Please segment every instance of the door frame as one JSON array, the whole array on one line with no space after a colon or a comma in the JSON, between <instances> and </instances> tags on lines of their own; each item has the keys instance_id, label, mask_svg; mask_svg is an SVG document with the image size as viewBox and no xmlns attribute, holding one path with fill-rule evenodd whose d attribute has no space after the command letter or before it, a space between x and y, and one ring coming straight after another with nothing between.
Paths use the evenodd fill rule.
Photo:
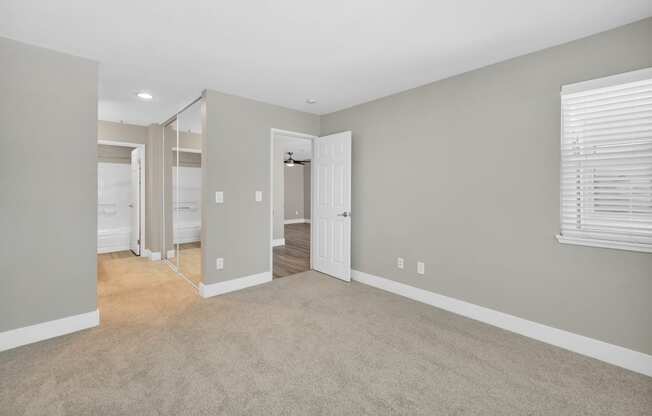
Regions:
<instances>
[{"instance_id":1,"label":"door frame","mask_svg":"<svg viewBox=\"0 0 652 416\"><path fill-rule=\"evenodd\" d=\"M146 164L146 146L145 144L116 140L111 140L97 139L97 145L107 145L123 147L127 147L132 149L141 148L140 184L140 199L139 203L140 207L140 257L146 257L145 244L146 235L145 231L146 215L145 203L146 197L146 184L145 180Z\"/></svg>"},{"instance_id":2,"label":"door frame","mask_svg":"<svg viewBox=\"0 0 652 416\"><path fill-rule=\"evenodd\" d=\"M269 252L269 270L273 275L273 265L274 215L273 211L274 207L274 156L275 140L277 136L283 135L311 141L311 162L314 154L314 139L319 136L303 133L274 128L270 128L270 180L269 184L270 204L269 213L270 219L269 242L270 247ZM310 269L313 269L313 229L314 225L312 221L310 223ZM311 170L311 202L311 217L314 210L314 195L315 191L314 182L314 177Z\"/></svg>"}]
</instances>

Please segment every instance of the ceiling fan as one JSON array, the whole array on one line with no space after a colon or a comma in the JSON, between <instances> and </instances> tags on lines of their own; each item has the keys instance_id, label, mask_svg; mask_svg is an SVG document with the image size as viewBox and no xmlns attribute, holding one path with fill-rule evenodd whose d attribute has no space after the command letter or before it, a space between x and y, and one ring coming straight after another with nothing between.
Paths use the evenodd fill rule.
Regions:
<instances>
[{"instance_id":1,"label":"ceiling fan","mask_svg":"<svg viewBox=\"0 0 652 416\"><path fill-rule=\"evenodd\" d=\"M305 165L305 164L310 162L310 160L297 160L293 159L292 154L293 156L293 152L287 152L288 156L288 159L284 160L284 164L289 167L291 167L297 165Z\"/></svg>"}]
</instances>

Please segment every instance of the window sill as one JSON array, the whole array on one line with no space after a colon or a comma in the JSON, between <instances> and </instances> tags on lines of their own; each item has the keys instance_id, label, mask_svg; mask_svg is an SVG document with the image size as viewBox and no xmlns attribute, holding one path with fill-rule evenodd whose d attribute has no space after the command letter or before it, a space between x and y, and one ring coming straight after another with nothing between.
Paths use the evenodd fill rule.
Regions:
<instances>
[{"instance_id":1,"label":"window sill","mask_svg":"<svg viewBox=\"0 0 652 416\"><path fill-rule=\"evenodd\" d=\"M556 237L559 243L564 244L579 245L583 246L605 248L641 252L652 253L652 246L644 244L637 243L615 242L606 240L590 239L586 239L574 237L568 237L557 235Z\"/></svg>"}]
</instances>

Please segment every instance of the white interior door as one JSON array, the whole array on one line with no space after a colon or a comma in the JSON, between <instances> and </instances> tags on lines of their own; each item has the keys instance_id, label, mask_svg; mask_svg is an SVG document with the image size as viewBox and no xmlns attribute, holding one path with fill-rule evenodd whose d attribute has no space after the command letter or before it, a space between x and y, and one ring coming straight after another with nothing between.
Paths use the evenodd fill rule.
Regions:
<instances>
[{"instance_id":1,"label":"white interior door","mask_svg":"<svg viewBox=\"0 0 652 416\"><path fill-rule=\"evenodd\" d=\"M141 255L140 245L141 237L141 209L140 205L141 197L141 164L142 152L140 148L135 148L131 153L131 187L129 209L130 207L130 249L137 255Z\"/></svg>"},{"instance_id":2,"label":"white interior door","mask_svg":"<svg viewBox=\"0 0 652 416\"><path fill-rule=\"evenodd\" d=\"M346 281L350 281L351 267L351 135L350 131L314 138L312 169L313 200L314 200L312 217L313 231L312 240L314 269Z\"/></svg>"}]
</instances>

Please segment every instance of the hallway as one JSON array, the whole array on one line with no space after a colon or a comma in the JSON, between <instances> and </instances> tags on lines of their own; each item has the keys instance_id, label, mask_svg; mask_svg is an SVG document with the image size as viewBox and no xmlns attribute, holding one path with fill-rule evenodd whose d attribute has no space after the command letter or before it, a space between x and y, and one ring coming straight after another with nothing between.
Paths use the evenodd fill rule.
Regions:
<instances>
[{"instance_id":1,"label":"hallway","mask_svg":"<svg viewBox=\"0 0 652 416\"><path fill-rule=\"evenodd\" d=\"M306 223L299 223L295 224L288 224L284 225L285 246L278 246L273 248L273 278L279 278L310 270L310 224Z\"/></svg>"}]
</instances>

